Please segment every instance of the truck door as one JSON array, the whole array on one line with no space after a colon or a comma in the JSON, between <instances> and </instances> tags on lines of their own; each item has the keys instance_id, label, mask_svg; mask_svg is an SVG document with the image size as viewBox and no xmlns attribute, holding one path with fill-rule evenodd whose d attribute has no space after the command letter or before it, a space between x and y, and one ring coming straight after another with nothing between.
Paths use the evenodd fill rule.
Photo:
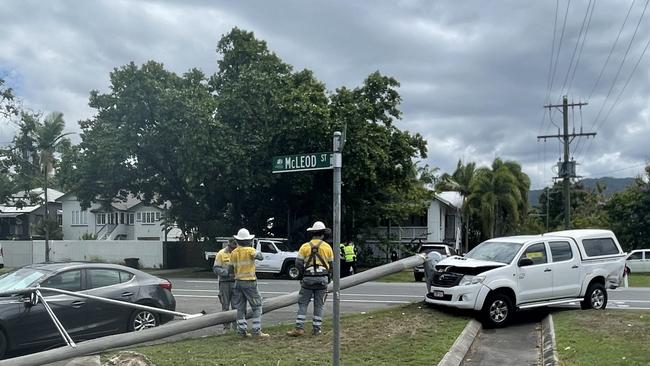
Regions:
<instances>
[{"instance_id":1,"label":"truck door","mask_svg":"<svg viewBox=\"0 0 650 366\"><path fill-rule=\"evenodd\" d=\"M632 273L639 272L643 272L644 263L643 258L643 251L639 251L631 253L627 258L626 263L626 264L630 269Z\"/></svg>"},{"instance_id":2,"label":"truck door","mask_svg":"<svg viewBox=\"0 0 650 366\"><path fill-rule=\"evenodd\" d=\"M650 250L646 250L644 253L644 258L645 272L650 272Z\"/></svg>"},{"instance_id":3,"label":"truck door","mask_svg":"<svg viewBox=\"0 0 650 366\"><path fill-rule=\"evenodd\" d=\"M271 241L260 241L261 251L264 257L263 264L265 270L271 270L277 267L279 267L276 262L277 262L277 251L275 247Z\"/></svg>"},{"instance_id":4,"label":"truck door","mask_svg":"<svg viewBox=\"0 0 650 366\"><path fill-rule=\"evenodd\" d=\"M525 250L518 260L518 272L517 277L519 292L519 303L540 301L551 298L552 294L552 287L553 275L549 264L546 246L544 242L530 244Z\"/></svg>"},{"instance_id":5,"label":"truck door","mask_svg":"<svg viewBox=\"0 0 650 366\"><path fill-rule=\"evenodd\" d=\"M552 270L553 278L553 298L578 297L580 294L582 284L580 280L580 275L581 271L580 266L581 262L578 254L576 245L567 241L554 241L549 243L551 255L551 261L550 266Z\"/></svg>"}]
</instances>

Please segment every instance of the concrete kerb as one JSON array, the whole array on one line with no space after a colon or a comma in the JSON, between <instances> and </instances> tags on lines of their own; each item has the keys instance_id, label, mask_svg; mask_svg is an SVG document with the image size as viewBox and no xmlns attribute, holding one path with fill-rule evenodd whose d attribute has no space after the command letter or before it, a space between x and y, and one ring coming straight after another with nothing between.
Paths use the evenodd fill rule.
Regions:
<instances>
[{"instance_id":1,"label":"concrete kerb","mask_svg":"<svg viewBox=\"0 0 650 366\"><path fill-rule=\"evenodd\" d=\"M478 321L474 319L471 319L456 340L450 349L438 364L438 366L458 366L462 364L475 339L482 328L482 324Z\"/></svg>"},{"instance_id":2,"label":"concrete kerb","mask_svg":"<svg viewBox=\"0 0 650 366\"><path fill-rule=\"evenodd\" d=\"M548 314L542 322L542 366L552 366L559 365L559 359L558 355L552 315Z\"/></svg>"}]
</instances>

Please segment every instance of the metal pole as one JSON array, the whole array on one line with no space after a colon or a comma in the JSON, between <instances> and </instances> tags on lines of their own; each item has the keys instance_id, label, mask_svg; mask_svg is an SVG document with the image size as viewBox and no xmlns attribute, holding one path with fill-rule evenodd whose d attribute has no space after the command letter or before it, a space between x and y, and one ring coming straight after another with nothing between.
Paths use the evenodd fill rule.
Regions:
<instances>
[{"instance_id":1,"label":"metal pole","mask_svg":"<svg viewBox=\"0 0 650 366\"><path fill-rule=\"evenodd\" d=\"M45 218L44 222L45 228L45 262L50 262L50 256L49 233L49 215L48 192L48 184L47 180L48 176L47 165L46 161L45 172L45 187L44 191L45 205Z\"/></svg>"},{"instance_id":2,"label":"metal pole","mask_svg":"<svg viewBox=\"0 0 650 366\"><path fill-rule=\"evenodd\" d=\"M22 366L41 365L80 356L92 354L122 347L129 347L134 345L212 326L236 321L236 310L230 310L206 315L196 318L135 332L113 335L86 341L77 344L77 348L63 347L37 353L0 361L0 366ZM415 255L410 257L365 271L342 279L340 288L344 289L394 273L423 264L425 259L424 255ZM292 305L297 303L298 299L298 291L264 300L263 311L265 313ZM34 291L30 288L29 292L22 289L13 293L26 293ZM247 317L252 316L252 312L248 311ZM333 290L331 284L327 291Z\"/></svg>"},{"instance_id":3,"label":"metal pole","mask_svg":"<svg viewBox=\"0 0 650 366\"><path fill-rule=\"evenodd\" d=\"M332 366L338 366L340 363L340 257L341 215L341 180L342 158L341 149L342 145L341 136L341 132L335 131L333 138L333 248L334 252L333 297L333 355Z\"/></svg>"}]
</instances>

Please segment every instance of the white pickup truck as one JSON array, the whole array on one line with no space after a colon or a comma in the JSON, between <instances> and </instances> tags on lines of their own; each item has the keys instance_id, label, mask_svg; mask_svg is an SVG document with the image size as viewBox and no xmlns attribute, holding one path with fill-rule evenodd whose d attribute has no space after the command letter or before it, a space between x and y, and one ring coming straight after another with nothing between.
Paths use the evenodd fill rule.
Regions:
<instances>
[{"instance_id":1,"label":"white pickup truck","mask_svg":"<svg viewBox=\"0 0 650 366\"><path fill-rule=\"evenodd\" d=\"M264 258L263 260L256 260L256 270L260 273L270 273L284 275L291 279L297 279L299 275L299 271L295 265L295 261L297 256L297 251L291 251L284 241L276 239L255 238L253 244L257 251L261 252ZM217 252L207 251L204 252L206 261L213 263L216 256ZM223 246L228 241L224 241Z\"/></svg>"},{"instance_id":2,"label":"white pickup truck","mask_svg":"<svg viewBox=\"0 0 650 366\"><path fill-rule=\"evenodd\" d=\"M437 263L431 279L427 278L429 289L425 297L427 303L479 311L485 324L492 327L499 327L507 324L515 310L575 302L579 302L583 309L604 309L607 304L607 289L617 288L622 280L626 256L613 233L607 230L568 230L533 236L520 236L496 238L481 243L463 257L457 256L444 259Z\"/></svg>"}]
</instances>

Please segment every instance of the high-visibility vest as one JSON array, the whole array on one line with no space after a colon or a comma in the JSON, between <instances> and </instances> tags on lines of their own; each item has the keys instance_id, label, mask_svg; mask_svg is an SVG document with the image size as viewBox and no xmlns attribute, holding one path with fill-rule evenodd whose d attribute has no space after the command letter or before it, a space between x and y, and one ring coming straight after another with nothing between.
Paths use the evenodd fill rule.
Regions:
<instances>
[{"instance_id":1,"label":"high-visibility vest","mask_svg":"<svg viewBox=\"0 0 650 366\"><path fill-rule=\"evenodd\" d=\"M251 281L256 280L256 275L255 256L256 250L251 247L237 247L230 253L230 261L234 269L235 280Z\"/></svg>"},{"instance_id":2,"label":"high-visibility vest","mask_svg":"<svg viewBox=\"0 0 650 366\"><path fill-rule=\"evenodd\" d=\"M356 257L355 248L353 243L347 243L343 248L345 261L348 262L352 262L356 261Z\"/></svg>"}]
</instances>

